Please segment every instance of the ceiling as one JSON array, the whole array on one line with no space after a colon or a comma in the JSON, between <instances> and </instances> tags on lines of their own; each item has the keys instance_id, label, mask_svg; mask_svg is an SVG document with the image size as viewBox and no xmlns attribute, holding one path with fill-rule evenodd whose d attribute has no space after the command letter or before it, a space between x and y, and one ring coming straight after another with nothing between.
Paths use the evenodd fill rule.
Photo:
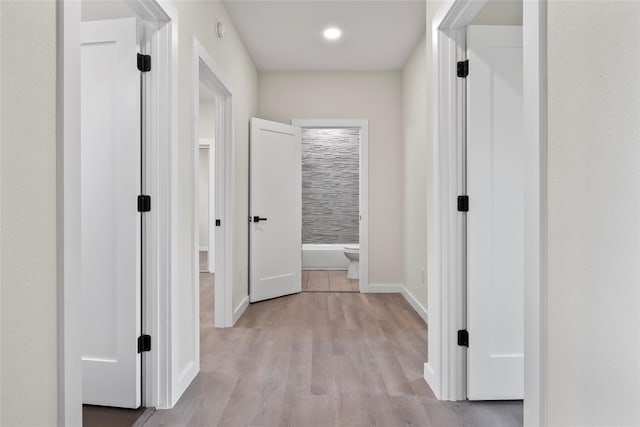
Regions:
<instances>
[{"instance_id":1,"label":"ceiling","mask_svg":"<svg viewBox=\"0 0 640 427\"><path fill-rule=\"evenodd\" d=\"M259 70L396 70L401 68L425 31L426 21L424 0L258 0L225 0L224 4ZM342 39L328 43L322 36L324 29L330 26L338 26L342 31Z\"/></svg>"}]
</instances>

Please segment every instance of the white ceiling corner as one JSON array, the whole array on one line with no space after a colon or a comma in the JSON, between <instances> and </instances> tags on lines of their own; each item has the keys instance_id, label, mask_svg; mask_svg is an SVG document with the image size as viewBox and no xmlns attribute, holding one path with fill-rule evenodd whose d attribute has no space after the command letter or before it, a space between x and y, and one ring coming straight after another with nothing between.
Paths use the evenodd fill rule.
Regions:
<instances>
[{"instance_id":1,"label":"white ceiling corner","mask_svg":"<svg viewBox=\"0 0 640 427\"><path fill-rule=\"evenodd\" d=\"M424 34L426 25L426 2L422 0L224 0L224 4L253 59L258 69L263 70L397 70L403 66L419 39ZM337 26L343 31L342 38L336 42L327 42L322 36L322 31L329 26Z\"/></svg>"}]
</instances>

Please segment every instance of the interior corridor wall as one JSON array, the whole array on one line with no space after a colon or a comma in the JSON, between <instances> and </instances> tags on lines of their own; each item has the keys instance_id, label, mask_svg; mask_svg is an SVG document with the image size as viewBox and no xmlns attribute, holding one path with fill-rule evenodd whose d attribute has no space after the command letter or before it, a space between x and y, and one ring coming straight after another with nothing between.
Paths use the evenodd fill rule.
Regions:
<instances>
[{"instance_id":1,"label":"interior corridor wall","mask_svg":"<svg viewBox=\"0 0 640 427\"><path fill-rule=\"evenodd\" d=\"M402 144L402 118L401 71L339 71L333 72L291 71L287 72L271 71L260 71L259 78L258 115L265 119L287 123L292 119L343 119L369 119L369 284L400 284L404 283L403 270L403 249L402 239L404 218L402 214L403 201Z\"/></svg>"},{"instance_id":2,"label":"interior corridor wall","mask_svg":"<svg viewBox=\"0 0 640 427\"><path fill-rule=\"evenodd\" d=\"M403 120L404 206L404 266L405 288L426 310L427 304L427 287L426 278L427 256L427 196L426 189L431 179L431 159L428 142L427 109L427 51L425 34L420 40L405 64L402 73L402 116Z\"/></svg>"},{"instance_id":3,"label":"interior corridor wall","mask_svg":"<svg viewBox=\"0 0 640 427\"><path fill-rule=\"evenodd\" d=\"M215 134L215 124L216 108L216 104L214 100L206 99L201 99L199 103L199 134L200 138L214 138Z\"/></svg>"},{"instance_id":4,"label":"interior corridor wall","mask_svg":"<svg viewBox=\"0 0 640 427\"><path fill-rule=\"evenodd\" d=\"M0 1L0 8L0 141L0 230L0 292L1 296L0 365L1 378L0 395L0 424L4 426L49 426L57 424L57 356L56 213L56 2Z\"/></svg>"},{"instance_id":5,"label":"interior corridor wall","mask_svg":"<svg viewBox=\"0 0 640 427\"><path fill-rule=\"evenodd\" d=\"M197 38L213 59L233 93L235 184L235 200L234 207L236 219L245 218L248 208L248 119L256 113L257 103L257 75L256 68L221 1L173 1L172 3L178 14L179 67L178 72L178 155L176 161L178 180L178 191L175 195L178 208L177 229L178 240L174 247L177 267L174 304L178 311L172 315L177 329L173 344L176 350L178 375L184 377L194 375L193 363L199 350L194 344L196 334L194 322L194 284L198 278L194 276L194 245L192 231L194 218L193 205L193 186L192 83L193 37ZM248 253L248 229L245 221L237 220L233 234L235 262L234 271L236 281L233 285L233 304L235 308L248 294L247 277ZM219 21L225 24L226 31L222 40L215 36L215 24Z\"/></svg>"},{"instance_id":6,"label":"interior corridor wall","mask_svg":"<svg viewBox=\"0 0 640 427\"><path fill-rule=\"evenodd\" d=\"M640 190L640 40L640 3L632 1L550 1L548 5L548 269L547 304L547 391L548 425L640 425L640 309Z\"/></svg>"}]
</instances>

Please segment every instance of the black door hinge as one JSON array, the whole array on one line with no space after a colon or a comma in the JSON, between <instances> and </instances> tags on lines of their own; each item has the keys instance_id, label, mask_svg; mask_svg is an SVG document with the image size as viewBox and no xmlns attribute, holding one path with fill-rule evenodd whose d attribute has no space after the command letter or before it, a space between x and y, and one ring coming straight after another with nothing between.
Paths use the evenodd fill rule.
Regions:
<instances>
[{"instance_id":1,"label":"black door hinge","mask_svg":"<svg viewBox=\"0 0 640 427\"><path fill-rule=\"evenodd\" d=\"M137 67L139 71L144 72L149 72L151 69L151 55L137 54Z\"/></svg>"},{"instance_id":2,"label":"black door hinge","mask_svg":"<svg viewBox=\"0 0 640 427\"><path fill-rule=\"evenodd\" d=\"M141 212L147 212L151 211L151 197L147 195L139 195L137 200L138 206L138 211Z\"/></svg>"},{"instance_id":3,"label":"black door hinge","mask_svg":"<svg viewBox=\"0 0 640 427\"><path fill-rule=\"evenodd\" d=\"M216 219L215 222L215 226L219 227L220 225L221 227L221 221L220 219Z\"/></svg>"},{"instance_id":4,"label":"black door hinge","mask_svg":"<svg viewBox=\"0 0 640 427\"><path fill-rule=\"evenodd\" d=\"M145 352L147 352L151 350L151 336L149 335L142 335L138 337L138 353Z\"/></svg>"},{"instance_id":5,"label":"black door hinge","mask_svg":"<svg viewBox=\"0 0 640 427\"><path fill-rule=\"evenodd\" d=\"M466 195L459 195L457 199L457 210L460 212L468 212L469 210L469 197Z\"/></svg>"},{"instance_id":6,"label":"black door hinge","mask_svg":"<svg viewBox=\"0 0 640 427\"><path fill-rule=\"evenodd\" d=\"M457 62L457 77L464 78L468 77L469 71L469 60L464 60L466 61L461 61Z\"/></svg>"},{"instance_id":7,"label":"black door hinge","mask_svg":"<svg viewBox=\"0 0 640 427\"><path fill-rule=\"evenodd\" d=\"M457 338L458 346L470 347L469 346L469 335L467 330L466 329L464 330L458 330L457 333Z\"/></svg>"}]
</instances>

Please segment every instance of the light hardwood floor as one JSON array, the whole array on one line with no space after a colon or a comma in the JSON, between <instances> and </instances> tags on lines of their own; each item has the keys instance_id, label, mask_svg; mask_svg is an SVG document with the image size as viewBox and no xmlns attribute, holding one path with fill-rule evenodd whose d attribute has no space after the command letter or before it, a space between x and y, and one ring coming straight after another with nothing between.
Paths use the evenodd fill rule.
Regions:
<instances>
[{"instance_id":1,"label":"light hardwood floor","mask_svg":"<svg viewBox=\"0 0 640 427\"><path fill-rule=\"evenodd\" d=\"M314 271L302 270L302 292L359 292L359 281L347 278L347 271Z\"/></svg>"},{"instance_id":2,"label":"light hardwood floor","mask_svg":"<svg viewBox=\"0 0 640 427\"><path fill-rule=\"evenodd\" d=\"M83 427L135 427L144 425L156 409L142 407L135 409L116 408L90 405L83 405L82 422Z\"/></svg>"},{"instance_id":3,"label":"light hardwood floor","mask_svg":"<svg viewBox=\"0 0 640 427\"><path fill-rule=\"evenodd\" d=\"M437 401L423 379L423 364L427 357L427 326L400 294L377 294L309 292L252 304L233 328L213 329L213 275L202 273L201 280L201 372L172 410L158 410L148 422L147 426L423 426L480 426L493 427L522 425L522 402L474 403L451 403Z\"/></svg>"},{"instance_id":4,"label":"light hardwood floor","mask_svg":"<svg viewBox=\"0 0 640 427\"><path fill-rule=\"evenodd\" d=\"M199 266L200 272L207 272L208 270L208 252L204 251L200 251L199 254Z\"/></svg>"}]
</instances>

